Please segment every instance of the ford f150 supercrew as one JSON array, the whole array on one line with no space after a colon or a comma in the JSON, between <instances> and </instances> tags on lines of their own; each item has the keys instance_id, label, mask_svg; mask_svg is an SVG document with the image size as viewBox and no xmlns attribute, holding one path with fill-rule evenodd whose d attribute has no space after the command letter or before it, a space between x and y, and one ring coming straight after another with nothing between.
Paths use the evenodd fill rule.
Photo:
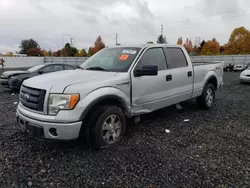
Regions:
<instances>
[{"instance_id":1,"label":"ford f150 supercrew","mask_svg":"<svg viewBox=\"0 0 250 188\"><path fill-rule=\"evenodd\" d=\"M41 138L59 140L67 140L76 139L80 136L84 137L88 146L99 149L109 147L119 142L126 131L126 126L129 119L137 119L142 114L150 113L159 109L191 99L196 97L198 106L209 109L213 106L215 98L215 91L223 86L223 62L198 62L192 63L187 52L183 46L162 44L153 45L149 45L135 47L129 46L109 47L103 49L91 57L82 64L80 69L74 70L68 70L39 76L28 79L23 82L20 92L20 100L17 109L16 115L19 125L27 132Z\"/></svg>"}]
</instances>

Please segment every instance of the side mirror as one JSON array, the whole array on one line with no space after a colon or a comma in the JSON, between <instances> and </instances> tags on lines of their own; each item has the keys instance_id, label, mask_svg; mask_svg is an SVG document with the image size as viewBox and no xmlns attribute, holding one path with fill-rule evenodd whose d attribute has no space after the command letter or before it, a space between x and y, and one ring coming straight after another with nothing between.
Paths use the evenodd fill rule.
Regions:
<instances>
[{"instance_id":1,"label":"side mirror","mask_svg":"<svg viewBox=\"0 0 250 188\"><path fill-rule=\"evenodd\" d=\"M37 73L42 74L45 72L42 70L41 70Z\"/></svg>"},{"instance_id":2,"label":"side mirror","mask_svg":"<svg viewBox=\"0 0 250 188\"><path fill-rule=\"evenodd\" d=\"M146 65L148 66L144 66L141 68L137 69L134 71L134 75L135 77L146 76L154 76L158 75L158 66L154 65Z\"/></svg>"}]
</instances>

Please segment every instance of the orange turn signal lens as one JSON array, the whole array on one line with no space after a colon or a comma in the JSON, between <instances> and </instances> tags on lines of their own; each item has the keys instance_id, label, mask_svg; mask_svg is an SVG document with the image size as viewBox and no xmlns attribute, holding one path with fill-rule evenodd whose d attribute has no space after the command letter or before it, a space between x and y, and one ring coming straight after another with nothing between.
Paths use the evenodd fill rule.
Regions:
<instances>
[{"instance_id":1,"label":"orange turn signal lens","mask_svg":"<svg viewBox=\"0 0 250 188\"><path fill-rule=\"evenodd\" d=\"M71 95L69 104L69 108L72 109L73 109L79 100L80 98L79 94L74 94L72 95Z\"/></svg>"}]
</instances>

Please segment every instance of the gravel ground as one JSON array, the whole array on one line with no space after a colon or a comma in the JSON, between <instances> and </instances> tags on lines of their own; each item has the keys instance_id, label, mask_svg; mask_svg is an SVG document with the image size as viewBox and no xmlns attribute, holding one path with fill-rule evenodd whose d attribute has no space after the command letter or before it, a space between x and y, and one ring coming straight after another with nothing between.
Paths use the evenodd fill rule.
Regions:
<instances>
[{"instance_id":1,"label":"gravel ground","mask_svg":"<svg viewBox=\"0 0 250 188\"><path fill-rule=\"evenodd\" d=\"M250 85L242 85L238 84L239 73L225 73L225 86L223 90L218 92L216 104L211 111L198 110L193 102L185 103L183 112L177 111L173 106L142 117L142 122L138 125L129 127L128 133L120 145L114 148L101 151L91 151L84 146L81 141L63 142L55 142L39 141L26 134L20 132L15 121L15 111L13 102L17 101L18 95L13 96L8 92L0 95L0 187L119 187L191 187L250 187L250 103ZM166 133L164 129L169 129L171 133ZM190 122L183 122L188 118Z\"/></svg>"}]
</instances>

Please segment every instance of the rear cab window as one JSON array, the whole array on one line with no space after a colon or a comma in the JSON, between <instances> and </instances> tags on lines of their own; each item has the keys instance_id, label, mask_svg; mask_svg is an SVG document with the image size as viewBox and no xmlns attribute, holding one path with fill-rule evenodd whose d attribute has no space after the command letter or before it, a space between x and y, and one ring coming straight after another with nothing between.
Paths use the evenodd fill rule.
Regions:
<instances>
[{"instance_id":1,"label":"rear cab window","mask_svg":"<svg viewBox=\"0 0 250 188\"><path fill-rule=\"evenodd\" d=\"M176 68L187 67L188 65L188 63L185 55L182 49L177 47L166 47L165 50L167 59L167 63L168 69L172 69Z\"/></svg>"}]
</instances>

